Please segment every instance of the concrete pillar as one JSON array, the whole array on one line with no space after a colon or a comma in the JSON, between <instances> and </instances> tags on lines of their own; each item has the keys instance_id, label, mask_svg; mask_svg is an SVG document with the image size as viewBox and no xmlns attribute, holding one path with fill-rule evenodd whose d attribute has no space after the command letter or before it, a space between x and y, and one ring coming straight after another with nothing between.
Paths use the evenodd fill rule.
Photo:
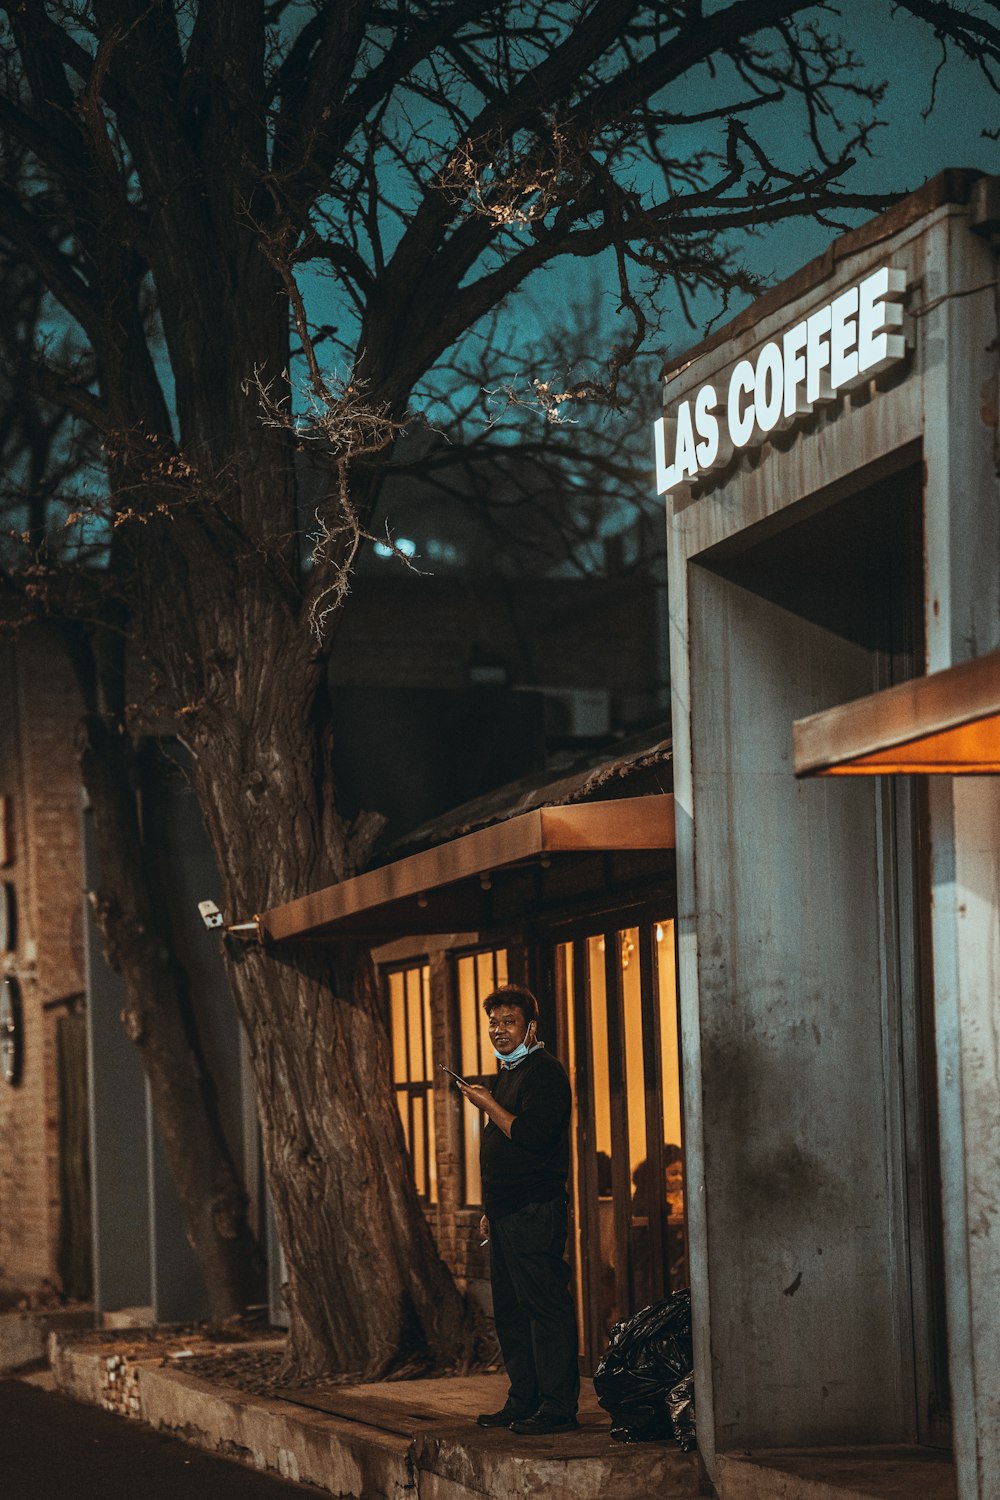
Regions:
<instances>
[{"instance_id":1,"label":"concrete pillar","mask_svg":"<svg viewBox=\"0 0 1000 1500\"><path fill-rule=\"evenodd\" d=\"M1000 1468L1000 1036L1000 778L931 778L932 933L952 1422L960 1500L993 1500ZM1000 484L997 477L997 396L1000 390L997 260L987 241L969 232L943 240L928 270L927 336L937 354L926 376L927 668L935 671L1000 648Z\"/></svg>"}]
</instances>

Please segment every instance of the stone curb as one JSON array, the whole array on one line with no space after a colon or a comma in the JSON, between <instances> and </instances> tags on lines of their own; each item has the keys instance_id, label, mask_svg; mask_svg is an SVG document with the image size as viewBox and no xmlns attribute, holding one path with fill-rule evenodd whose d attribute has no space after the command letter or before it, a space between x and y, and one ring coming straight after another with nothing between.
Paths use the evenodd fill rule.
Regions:
<instances>
[{"instance_id":1,"label":"stone curb","mask_svg":"<svg viewBox=\"0 0 1000 1500\"><path fill-rule=\"evenodd\" d=\"M162 1366L162 1354L133 1358L86 1343L63 1339L57 1334L50 1340L50 1361L57 1388L65 1394L178 1437L205 1450L338 1495L377 1500L402 1500L403 1492L415 1493L409 1459L410 1440L278 1401L225 1388L179 1369Z\"/></svg>"},{"instance_id":2,"label":"stone curb","mask_svg":"<svg viewBox=\"0 0 1000 1500\"><path fill-rule=\"evenodd\" d=\"M414 1494L410 1439L341 1420L323 1413L291 1407L288 1403L221 1388L183 1371L146 1366L140 1371L141 1418L152 1426L205 1449L298 1482L313 1485L332 1494L376 1500L401 1500L404 1491Z\"/></svg>"},{"instance_id":3,"label":"stone curb","mask_svg":"<svg viewBox=\"0 0 1000 1500\"><path fill-rule=\"evenodd\" d=\"M571 1459L506 1453L497 1444L468 1442L468 1423L455 1427L445 1423L411 1437L357 1420L226 1387L166 1363L163 1351L123 1354L86 1338L77 1341L54 1334L50 1343L51 1366L57 1388L67 1395L145 1423L211 1452L351 1500L566 1500L650 1500L679 1500L699 1494L693 1457L672 1451L614 1452L602 1458Z\"/></svg>"},{"instance_id":4,"label":"stone curb","mask_svg":"<svg viewBox=\"0 0 1000 1500\"><path fill-rule=\"evenodd\" d=\"M94 1315L91 1309L67 1311L57 1310L46 1312L7 1313L0 1315L0 1374L6 1374L45 1358L50 1332L93 1328Z\"/></svg>"}]
</instances>

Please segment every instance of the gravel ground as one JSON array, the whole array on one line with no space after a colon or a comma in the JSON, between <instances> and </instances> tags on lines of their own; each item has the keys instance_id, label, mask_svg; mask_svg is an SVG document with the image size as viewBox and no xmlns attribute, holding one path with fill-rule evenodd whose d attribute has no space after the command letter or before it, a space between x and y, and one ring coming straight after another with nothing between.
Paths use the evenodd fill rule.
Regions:
<instances>
[{"instance_id":1,"label":"gravel ground","mask_svg":"<svg viewBox=\"0 0 1000 1500\"><path fill-rule=\"evenodd\" d=\"M321 1390L364 1382L360 1371L294 1382L294 1388L284 1375L288 1350L286 1332L255 1320L235 1319L224 1325L205 1324L113 1330L89 1330L73 1335L73 1342L98 1344L109 1356L118 1355L127 1363L148 1361L160 1353L160 1363L253 1395L280 1396L283 1390ZM418 1364L400 1368L383 1378L401 1380L429 1375L492 1373L498 1366L493 1362L453 1371L432 1371Z\"/></svg>"}]
</instances>

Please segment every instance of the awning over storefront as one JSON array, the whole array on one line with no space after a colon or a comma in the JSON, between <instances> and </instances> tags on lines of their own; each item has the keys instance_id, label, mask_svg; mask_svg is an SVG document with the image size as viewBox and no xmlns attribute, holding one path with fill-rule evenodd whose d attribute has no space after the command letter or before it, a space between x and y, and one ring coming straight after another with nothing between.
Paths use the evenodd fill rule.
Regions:
<instances>
[{"instance_id":1,"label":"awning over storefront","mask_svg":"<svg viewBox=\"0 0 1000 1500\"><path fill-rule=\"evenodd\" d=\"M536 870L543 874L560 863L599 856L674 849L674 796L660 794L542 807L413 854L268 911L258 919L263 938L274 943L292 939L330 940L345 935L385 938L396 933L474 930L482 924L495 879L502 880L511 872Z\"/></svg>"},{"instance_id":2,"label":"awning over storefront","mask_svg":"<svg viewBox=\"0 0 1000 1500\"><path fill-rule=\"evenodd\" d=\"M926 774L980 775L1000 773L1000 650L794 722L794 766L796 776L829 775Z\"/></svg>"}]
</instances>

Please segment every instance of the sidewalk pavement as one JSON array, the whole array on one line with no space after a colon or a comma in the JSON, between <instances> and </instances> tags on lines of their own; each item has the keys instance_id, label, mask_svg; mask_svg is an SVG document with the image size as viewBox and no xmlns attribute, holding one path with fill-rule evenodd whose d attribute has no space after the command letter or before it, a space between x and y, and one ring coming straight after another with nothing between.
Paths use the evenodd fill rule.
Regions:
<instances>
[{"instance_id":1,"label":"sidewalk pavement","mask_svg":"<svg viewBox=\"0 0 1000 1500\"><path fill-rule=\"evenodd\" d=\"M501 1406L507 1390L504 1376L489 1375L278 1391L268 1396L250 1394L212 1376L207 1341L197 1342L198 1374L188 1374L182 1363L193 1352L191 1336L130 1343L126 1334L53 1334L49 1351L55 1383L62 1392L141 1421L160 1432L174 1434L199 1447L339 1496L368 1500L602 1500L691 1500L702 1492L698 1454L683 1454L672 1442L624 1445L611 1440L609 1418L598 1406L589 1382L584 1383L579 1432L537 1439L476 1427L475 1414ZM219 1376L232 1346L219 1346Z\"/></svg>"},{"instance_id":2,"label":"sidewalk pavement","mask_svg":"<svg viewBox=\"0 0 1000 1500\"><path fill-rule=\"evenodd\" d=\"M47 1390L41 1377L0 1378L0 1431L4 1432L0 1492L6 1500L306 1500L317 1492L268 1475L247 1472L224 1459L199 1452L186 1443Z\"/></svg>"},{"instance_id":3,"label":"sidewalk pavement","mask_svg":"<svg viewBox=\"0 0 1000 1500\"><path fill-rule=\"evenodd\" d=\"M697 1454L684 1454L671 1443L620 1445L611 1440L609 1418L597 1405L590 1382L583 1382L580 1432L544 1438L518 1438L509 1432L477 1428L475 1413L500 1407L507 1389L503 1375L280 1389L268 1384L280 1364L281 1339L215 1344L202 1330L147 1329L53 1334L50 1340L51 1375L44 1376L67 1394L119 1414L118 1427L174 1435L207 1451L350 1500L612 1500L685 1500L713 1493ZM922 1500L958 1500L951 1454L908 1446L742 1452L717 1456L719 1500ZM42 1490L21 1495L0 1483L5 1500L49 1500ZM90 1493L72 1486L57 1493L90 1500ZM265 1396L237 1388L235 1378L269 1392ZM117 1491L105 1488L100 1500L117 1500ZM203 1494L219 1500L228 1492L220 1488ZM178 1489L172 1500L200 1493Z\"/></svg>"}]
</instances>

